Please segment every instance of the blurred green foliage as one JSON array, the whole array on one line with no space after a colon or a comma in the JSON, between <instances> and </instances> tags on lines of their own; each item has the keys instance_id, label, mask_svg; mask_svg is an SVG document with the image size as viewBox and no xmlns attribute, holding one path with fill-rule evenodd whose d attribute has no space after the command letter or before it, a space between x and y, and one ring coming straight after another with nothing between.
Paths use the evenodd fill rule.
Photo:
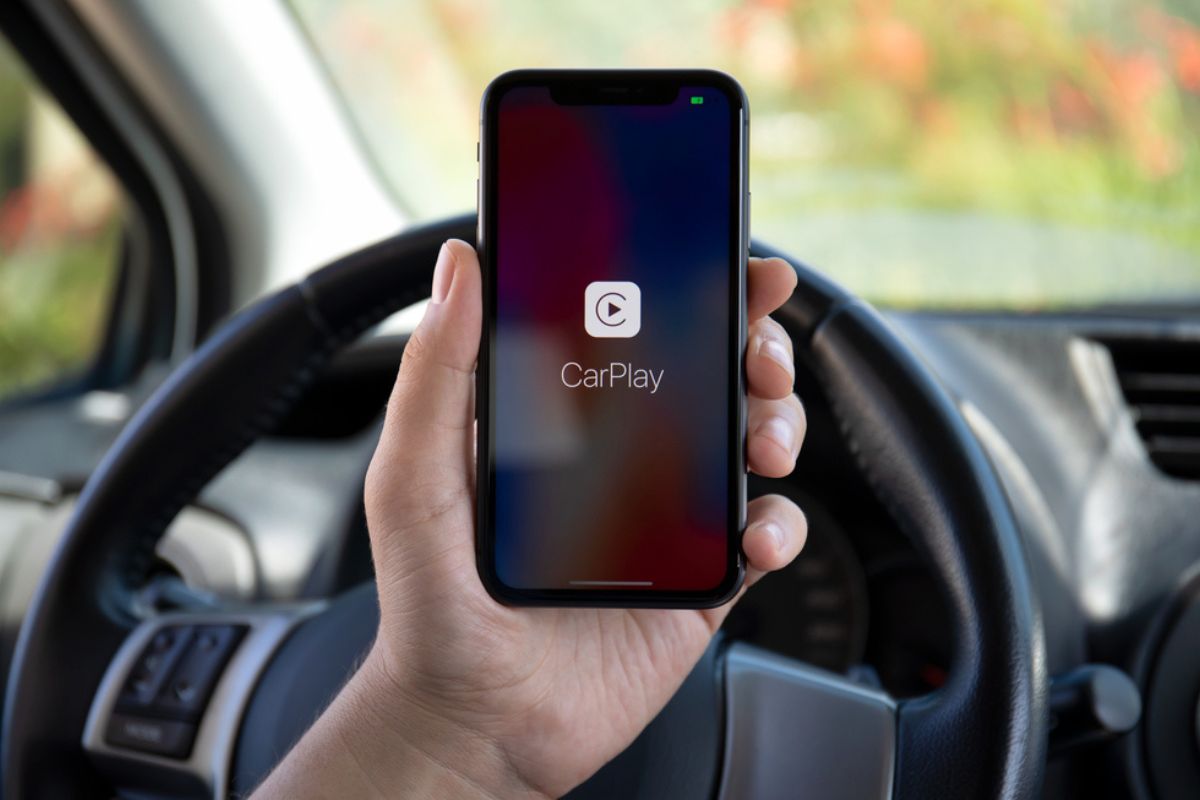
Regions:
<instances>
[{"instance_id":1,"label":"blurred green foliage","mask_svg":"<svg viewBox=\"0 0 1200 800\"><path fill-rule=\"evenodd\" d=\"M52 385L84 371L99 347L107 320L116 273L120 240L119 208L114 204L82 206L74 192L116 196L114 182L89 154L75 171L41 183L30 169L36 127L31 124L35 104L50 102L36 95L29 77L0 39L0 399ZM83 145L62 117L49 110L50 124L60 127L55 141L39 143L76 160Z\"/></svg>"},{"instance_id":2,"label":"blurred green foliage","mask_svg":"<svg viewBox=\"0 0 1200 800\"><path fill-rule=\"evenodd\" d=\"M502 70L524 66L713 66L737 75L752 98L753 233L800 256L875 302L899 307L1049 309L1112 303L1197 303L1200 298L1200 5L1190 0L678 0L673 3L515 0L502 3L467 0L292 0L402 203L419 219L460 211L472 204L478 98L486 82ZM86 369L103 336L118 264L122 215L114 181L93 158L79 171L34 175L32 153L41 146L62 147L33 122L36 108L50 108L8 49L0 42L0 398L46 386ZM97 188L114 199L100 205L77 202Z\"/></svg>"},{"instance_id":3,"label":"blurred green foliage","mask_svg":"<svg viewBox=\"0 0 1200 800\"><path fill-rule=\"evenodd\" d=\"M120 236L119 226L113 224L91 239L6 259L0 265L0 398L64 380L85 370L100 345L110 304L111 286Z\"/></svg>"},{"instance_id":4,"label":"blurred green foliage","mask_svg":"<svg viewBox=\"0 0 1200 800\"><path fill-rule=\"evenodd\" d=\"M908 240L897 243L902 259L863 253L842 260L836 242L817 242L819 256L843 266L849 279L902 305L1010 305L1029 308L1109 302L1178 301L1200 297L1200 29L1195 5L1183 17L1159 1L967 0L955 3L901 0L888 2L778 4L787 35L788 80L784 97L766 93L768 106L787 106L789 95L824 126L819 171L861 178L841 186L776 200L768 222L789 218L802 229L806 214L839 215L843 236L852 238L858 212L866 222L863 233L892 232L872 210L911 209ZM764 172L802 174L809 170L794 149L758 161Z\"/></svg>"},{"instance_id":5,"label":"blurred green foliage","mask_svg":"<svg viewBox=\"0 0 1200 800\"><path fill-rule=\"evenodd\" d=\"M480 2L465 0L292 0L402 201L419 219L470 208L475 174L472 159L479 95L494 74L516 67L708 66L728 70L743 83L751 100L753 233L804 258L877 303L909 307L1046 309L1107 303L1192 302L1200 298L1200 5L1190 0L682 0L669 3L587 0Z\"/></svg>"}]
</instances>

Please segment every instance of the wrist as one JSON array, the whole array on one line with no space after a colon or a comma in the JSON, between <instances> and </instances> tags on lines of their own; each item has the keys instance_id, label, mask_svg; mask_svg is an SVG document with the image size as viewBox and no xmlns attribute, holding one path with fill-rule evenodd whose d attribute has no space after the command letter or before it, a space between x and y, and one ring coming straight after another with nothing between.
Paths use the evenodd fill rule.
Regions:
<instances>
[{"instance_id":1,"label":"wrist","mask_svg":"<svg viewBox=\"0 0 1200 800\"><path fill-rule=\"evenodd\" d=\"M359 670L343 692L353 718L364 721L363 732L374 739L370 747L379 756L371 759L371 765L386 764L386 774L402 773L399 785L404 786L416 797L441 796L541 800L549 796L528 783L510 761L500 743L439 712L417 688L409 685L389 666L387 654L376 646L368 655ZM360 757L357 764L365 771L372 768ZM365 776L379 786L377 775Z\"/></svg>"},{"instance_id":2,"label":"wrist","mask_svg":"<svg viewBox=\"0 0 1200 800\"><path fill-rule=\"evenodd\" d=\"M461 726L457 726L413 700L389 673L381 654L374 651L280 765L254 793L254 800L342 797L385 798L461 798L465 800L542 800L546 795L533 790L515 773L499 745Z\"/></svg>"}]
</instances>

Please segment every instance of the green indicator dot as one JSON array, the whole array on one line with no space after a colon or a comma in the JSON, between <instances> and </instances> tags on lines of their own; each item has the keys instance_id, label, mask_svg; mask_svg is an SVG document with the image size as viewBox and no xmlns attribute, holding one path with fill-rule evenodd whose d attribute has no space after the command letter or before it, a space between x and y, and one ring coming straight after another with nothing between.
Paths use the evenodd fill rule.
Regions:
<instances>
[{"instance_id":1,"label":"green indicator dot","mask_svg":"<svg viewBox=\"0 0 1200 800\"><path fill-rule=\"evenodd\" d=\"M691 96L691 104L696 105L703 104L704 100L703 96Z\"/></svg>"}]
</instances>

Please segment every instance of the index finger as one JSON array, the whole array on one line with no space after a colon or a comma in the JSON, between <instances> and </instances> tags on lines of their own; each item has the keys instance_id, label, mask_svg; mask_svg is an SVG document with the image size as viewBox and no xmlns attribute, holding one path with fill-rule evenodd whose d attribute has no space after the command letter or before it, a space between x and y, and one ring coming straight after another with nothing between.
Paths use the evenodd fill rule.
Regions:
<instances>
[{"instance_id":1,"label":"index finger","mask_svg":"<svg viewBox=\"0 0 1200 800\"><path fill-rule=\"evenodd\" d=\"M748 260L747 275L747 307L749 323L753 323L782 306L790 297L797 284L797 276L791 265L781 258L775 257L765 259L753 257Z\"/></svg>"}]
</instances>

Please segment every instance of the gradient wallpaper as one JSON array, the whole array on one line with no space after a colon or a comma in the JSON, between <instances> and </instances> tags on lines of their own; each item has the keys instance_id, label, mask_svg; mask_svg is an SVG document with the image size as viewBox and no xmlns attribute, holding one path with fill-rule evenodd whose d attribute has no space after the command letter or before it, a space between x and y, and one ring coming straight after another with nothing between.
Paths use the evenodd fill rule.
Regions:
<instances>
[{"instance_id":1,"label":"gradient wallpaper","mask_svg":"<svg viewBox=\"0 0 1200 800\"><path fill-rule=\"evenodd\" d=\"M730 455L729 348L732 218L730 182L738 179L731 158L731 104L717 88L686 88L668 105L558 105L546 88L514 87L499 99L497 126L495 272L497 299L493 377L494 532L497 576L516 589L605 589L604 583L619 582L622 589L710 590L724 579L728 565ZM594 338L585 331L585 289L593 281L630 281L641 290L641 329L632 338ZM658 376L657 388L632 386L627 378L592 388L565 386L562 368L570 364L566 382L580 380L582 369L602 369L623 363L631 374Z\"/></svg>"}]
</instances>

